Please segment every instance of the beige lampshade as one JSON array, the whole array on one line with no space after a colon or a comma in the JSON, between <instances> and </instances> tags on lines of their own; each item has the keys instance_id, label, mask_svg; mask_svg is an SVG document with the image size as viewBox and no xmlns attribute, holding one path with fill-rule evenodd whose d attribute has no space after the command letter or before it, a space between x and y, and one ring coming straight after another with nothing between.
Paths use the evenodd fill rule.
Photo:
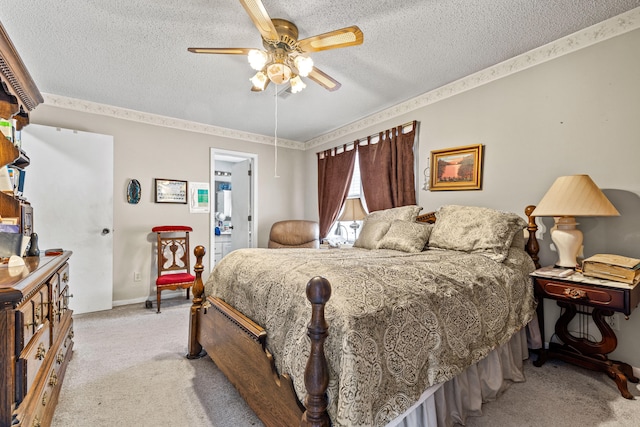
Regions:
<instances>
[{"instance_id":1,"label":"beige lampshade","mask_svg":"<svg viewBox=\"0 0 640 427\"><path fill-rule=\"evenodd\" d=\"M611 203L588 175L560 176L549 189L532 213L532 216L540 216L556 217L569 216L573 217L580 216L616 216L620 215L618 211Z\"/></svg>"},{"instance_id":2,"label":"beige lampshade","mask_svg":"<svg viewBox=\"0 0 640 427\"><path fill-rule=\"evenodd\" d=\"M344 209L342 214L337 221L356 221L364 219L367 214L364 209L361 202L360 198L351 198L346 200Z\"/></svg>"}]
</instances>

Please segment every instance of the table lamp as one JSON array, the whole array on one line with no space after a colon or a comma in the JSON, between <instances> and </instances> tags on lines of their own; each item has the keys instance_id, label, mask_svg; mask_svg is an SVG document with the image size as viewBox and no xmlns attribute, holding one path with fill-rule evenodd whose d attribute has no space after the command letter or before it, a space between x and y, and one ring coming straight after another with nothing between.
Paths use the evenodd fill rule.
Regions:
<instances>
[{"instance_id":1,"label":"table lamp","mask_svg":"<svg viewBox=\"0 0 640 427\"><path fill-rule=\"evenodd\" d=\"M569 268L575 268L577 264L576 258L582 246L583 238L582 232L576 228L575 216L619 216L620 214L587 174L558 177L531 214L538 217L542 216L554 217L555 224L551 231L551 238L556 247L559 259L555 266Z\"/></svg>"},{"instance_id":2,"label":"table lamp","mask_svg":"<svg viewBox=\"0 0 640 427\"><path fill-rule=\"evenodd\" d=\"M356 234L358 229L360 225L355 221L361 220L365 218L367 214L362 205L360 198L351 198L346 200L344 208L342 215L338 219L338 221L353 221L350 226L354 231L354 241L357 236ZM337 225L340 227L340 224Z\"/></svg>"}]
</instances>

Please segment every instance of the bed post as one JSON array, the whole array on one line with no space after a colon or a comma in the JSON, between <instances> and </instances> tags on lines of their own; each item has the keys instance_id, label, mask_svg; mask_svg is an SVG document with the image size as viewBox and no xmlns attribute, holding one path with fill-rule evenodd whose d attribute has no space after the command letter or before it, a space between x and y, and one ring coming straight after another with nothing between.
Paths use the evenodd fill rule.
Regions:
<instances>
[{"instance_id":1,"label":"bed post","mask_svg":"<svg viewBox=\"0 0 640 427\"><path fill-rule=\"evenodd\" d=\"M198 333L198 313L202 306L203 301L204 287L202 280L202 274L204 267L202 263L206 251L203 245L197 245L194 250L194 254L196 257L196 263L194 267L195 275L194 283L192 287L193 301L190 311L189 336L188 350L187 359L194 359L202 357L204 354L202 347L198 341L197 337Z\"/></svg>"},{"instance_id":2,"label":"bed post","mask_svg":"<svg viewBox=\"0 0 640 427\"><path fill-rule=\"evenodd\" d=\"M536 268L540 268L538 253L539 253L539 245L536 237L536 233L538 228L535 222L535 217L531 216L531 214L535 208L535 205L530 205L525 208L525 213L528 218L528 224L527 228L529 236L525 248L526 252L530 255L535 264Z\"/></svg>"},{"instance_id":3,"label":"bed post","mask_svg":"<svg viewBox=\"0 0 640 427\"><path fill-rule=\"evenodd\" d=\"M328 333L328 325L324 317L325 305L331 296L331 287L328 280L319 276L311 279L306 286L307 299L312 303L312 314L307 333L311 341L311 350L305 371L304 378L307 395L305 401L306 409L302 416L300 427L327 427L331 424L327 412L328 400L326 394L329 380L328 367L324 352L324 343Z\"/></svg>"}]
</instances>

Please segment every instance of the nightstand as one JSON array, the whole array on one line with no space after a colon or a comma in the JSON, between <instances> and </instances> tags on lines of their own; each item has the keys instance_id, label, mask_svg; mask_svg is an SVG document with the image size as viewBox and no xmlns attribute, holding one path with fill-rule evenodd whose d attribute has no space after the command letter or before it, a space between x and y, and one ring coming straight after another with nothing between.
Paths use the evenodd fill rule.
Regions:
<instances>
[{"instance_id":1,"label":"nightstand","mask_svg":"<svg viewBox=\"0 0 640 427\"><path fill-rule=\"evenodd\" d=\"M536 295L539 301L537 311L543 343L544 341L544 321L543 298L556 300L558 305L562 308L562 313L555 325L555 333L563 344L549 342L549 348L541 351L538 359L534 362L534 366L542 366L548 358L557 358L590 369L607 373L615 382L623 397L631 400L635 397L627 389L627 380L636 383L640 380L634 376L630 365L620 361L610 360L607 355L617 348L617 336L603 317L612 315L617 311L629 316L640 301L640 285L633 285L585 276L577 272L567 277L556 277L543 274L541 269L531 274L533 281ZM579 331L569 331L569 324L576 314L590 315L602 338L598 341L594 341L588 331L589 327L588 322L579 321Z\"/></svg>"}]
</instances>

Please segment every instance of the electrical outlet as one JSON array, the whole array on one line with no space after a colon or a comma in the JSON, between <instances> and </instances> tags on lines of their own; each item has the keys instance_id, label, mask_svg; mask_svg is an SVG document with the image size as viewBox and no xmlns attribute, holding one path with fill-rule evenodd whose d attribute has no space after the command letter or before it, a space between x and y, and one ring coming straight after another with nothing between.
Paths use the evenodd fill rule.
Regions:
<instances>
[{"instance_id":1,"label":"electrical outlet","mask_svg":"<svg viewBox=\"0 0 640 427\"><path fill-rule=\"evenodd\" d=\"M622 319L622 315L617 312L613 312L615 313L611 316L605 316L605 318L607 322L612 329L616 331L620 331L620 324Z\"/></svg>"},{"instance_id":2,"label":"electrical outlet","mask_svg":"<svg viewBox=\"0 0 640 427\"><path fill-rule=\"evenodd\" d=\"M141 281L141 273L139 272L134 272L134 276L133 279L136 283L137 282Z\"/></svg>"}]
</instances>

